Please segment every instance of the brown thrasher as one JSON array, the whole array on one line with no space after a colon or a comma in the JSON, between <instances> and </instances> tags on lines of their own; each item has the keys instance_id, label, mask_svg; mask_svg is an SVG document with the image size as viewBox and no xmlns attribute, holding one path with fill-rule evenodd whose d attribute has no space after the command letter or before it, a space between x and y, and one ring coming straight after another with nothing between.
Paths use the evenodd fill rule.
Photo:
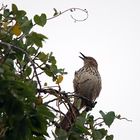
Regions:
<instances>
[{"instance_id":1,"label":"brown thrasher","mask_svg":"<svg viewBox=\"0 0 140 140\"><path fill-rule=\"evenodd\" d=\"M75 76L73 82L75 94L74 102L72 106L67 113L60 123L60 127L65 130L67 131L70 129L71 125L76 119L76 118L79 114L79 110L83 108L84 107L86 107L86 110L89 111L93 107L93 103L94 103L96 99L99 95L101 88L101 79L100 75L98 71L98 66L97 62L94 58L86 56L81 53L79 53L83 56L79 56L84 62L84 66L77 71L75 72Z\"/></svg>"}]
</instances>

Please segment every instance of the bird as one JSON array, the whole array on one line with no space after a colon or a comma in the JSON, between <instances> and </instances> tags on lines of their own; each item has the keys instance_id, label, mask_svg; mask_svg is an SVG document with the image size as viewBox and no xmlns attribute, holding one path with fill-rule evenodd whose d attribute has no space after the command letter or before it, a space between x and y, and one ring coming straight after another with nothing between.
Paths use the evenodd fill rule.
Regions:
<instances>
[{"instance_id":1,"label":"bird","mask_svg":"<svg viewBox=\"0 0 140 140\"><path fill-rule=\"evenodd\" d=\"M98 70L98 64L96 60L93 57L87 56L80 52L81 57L80 55L79 57L83 60L84 64L82 68L81 68L77 71L75 73L73 81L74 93L75 93L74 100L74 101L71 107L66 114L60 123L60 127L68 132L71 127L71 125L75 122L76 118L80 115L79 111L83 108L87 108L84 110L88 111L91 110L94 106L96 102L95 102L97 97L99 96L102 86L101 78L100 74Z\"/></svg>"}]
</instances>

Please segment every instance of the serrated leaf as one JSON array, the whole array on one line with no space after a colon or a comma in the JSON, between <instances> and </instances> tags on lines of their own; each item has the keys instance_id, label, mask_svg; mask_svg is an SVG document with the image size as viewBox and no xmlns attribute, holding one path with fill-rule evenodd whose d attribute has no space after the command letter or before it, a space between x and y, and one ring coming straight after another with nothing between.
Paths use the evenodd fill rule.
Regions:
<instances>
[{"instance_id":1,"label":"serrated leaf","mask_svg":"<svg viewBox=\"0 0 140 140\"><path fill-rule=\"evenodd\" d=\"M22 31L21 31L20 26L17 21L16 24L13 26L11 31L14 35L19 36L20 35Z\"/></svg>"},{"instance_id":2,"label":"serrated leaf","mask_svg":"<svg viewBox=\"0 0 140 140\"><path fill-rule=\"evenodd\" d=\"M103 118L105 123L109 128L113 122L115 118L115 113L112 111L108 112Z\"/></svg>"},{"instance_id":3,"label":"serrated leaf","mask_svg":"<svg viewBox=\"0 0 140 140\"><path fill-rule=\"evenodd\" d=\"M56 80L56 84L60 84L63 80L63 76L62 75L58 75Z\"/></svg>"}]
</instances>

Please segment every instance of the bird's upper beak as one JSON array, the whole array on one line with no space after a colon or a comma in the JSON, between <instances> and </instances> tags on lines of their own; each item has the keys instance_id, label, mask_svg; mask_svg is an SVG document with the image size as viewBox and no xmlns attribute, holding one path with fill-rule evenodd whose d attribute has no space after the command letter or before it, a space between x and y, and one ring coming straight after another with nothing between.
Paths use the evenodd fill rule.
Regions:
<instances>
[{"instance_id":1,"label":"bird's upper beak","mask_svg":"<svg viewBox=\"0 0 140 140\"><path fill-rule=\"evenodd\" d=\"M82 53L80 51L81 56L78 56L83 60L87 57Z\"/></svg>"}]
</instances>

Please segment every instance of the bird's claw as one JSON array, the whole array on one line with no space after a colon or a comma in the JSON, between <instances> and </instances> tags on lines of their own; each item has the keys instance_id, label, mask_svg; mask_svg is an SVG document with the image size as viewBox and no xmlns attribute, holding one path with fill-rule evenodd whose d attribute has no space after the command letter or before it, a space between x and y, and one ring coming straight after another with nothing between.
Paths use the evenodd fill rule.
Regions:
<instances>
[{"instance_id":1,"label":"bird's claw","mask_svg":"<svg viewBox=\"0 0 140 140\"><path fill-rule=\"evenodd\" d=\"M92 110L92 108L94 108L97 103L97 101L93 102L92 102L89 104L88 105L85 110L87 112Z\"/></svg>"}]
</instances>

